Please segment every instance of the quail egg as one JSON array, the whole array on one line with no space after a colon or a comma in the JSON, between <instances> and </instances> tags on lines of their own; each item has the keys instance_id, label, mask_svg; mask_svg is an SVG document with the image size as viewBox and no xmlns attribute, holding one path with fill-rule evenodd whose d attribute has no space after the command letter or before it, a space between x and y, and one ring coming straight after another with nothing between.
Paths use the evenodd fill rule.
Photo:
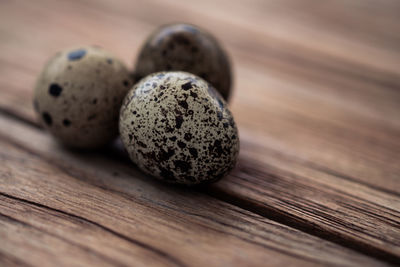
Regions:
<instances>
[{"instance_id":1,"label":"quail egg","mask_svg":"<svg viewBox=\"0 0 400 267\"><path fill-rule=\"evenodd\" d=\"M217 40L209 33L195 26L187 24L172 24L160 27L150 36L144 44L140 52L136 63L135 72L138 80L152 73L160 71L185 71L199 76L213 85L226 101L231 94L231 71L230 62L226 53Z\"/></svg>"},{"instance_id":2,"label":"quail egg","mask_svg":"<svg viewBox=\"0 0 400 267\"><path fill-rule=\"evenodd\" d=\"M118 135L118 116L122 101L127 92L132 86L129 72L122 62L106 51L98 47L87 46L66 50L58 53L46 64L37 81L34 91L34 107L39 119L56 139L69 146L80 148L92 148L101 146L113 140Z\"/></svg>"},{"instance_id":3,"label":"quail egg","mask_svg":"<svg viewBox=\"0 0 400 267\"><path fill-rule=\"evenodd\" d=\"M139 81L129 92L125 98L121 108L119 126L122 141L132 161L145 172L169 183L192 185L215 181L227 174L235 165L239 150L239 139L238 132L234 119L225 102L218 92L208 83L200 77L189 73L176 71L178 72L161 72L152 74Z\"/></svg>"}]
</instances>

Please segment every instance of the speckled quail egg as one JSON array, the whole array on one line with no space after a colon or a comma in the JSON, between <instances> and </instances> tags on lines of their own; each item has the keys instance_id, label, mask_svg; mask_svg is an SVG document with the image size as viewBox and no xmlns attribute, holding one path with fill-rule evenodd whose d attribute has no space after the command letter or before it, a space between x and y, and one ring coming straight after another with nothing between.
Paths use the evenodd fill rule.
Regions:
<instances>
[{"instance_id":1,"label":"speckled quail egg","mask_svg":"<svg viewBox=\"0 0 400 267\"><path fill-rule=\"evenodd\" d=\"M119 128L122 141L132 160L145 172L167 182L180 184L191 185L215 181L227 174L235 165L239 150L239 142L238 131L232 115L222 97L211 85L201 78L192 74L184 72L159 72L145 77L134 86L125 98L121 108Z\"/></svg>"},{"instance_id":2,"label":"speckled quail egg","mask_svg":"<svg viewBox=\"0 0 400 267\"><path fill-rule=\"evenodd\" d=\"M160 71L169 71L173 70L189 72L201 77L213 85L226 101L229 97L231 92L231 71L230 62L226 53L222 48L217 40L209 33L192 25L184 24L173 24L160 27L150 36L144 44L140 52L136 63L135 72L138 79L142 78L152 73Z\"/></svg>"},{"instance_id":3,"label":"speckled quail egg","mask_svg":"<svg viewBox=\"0 0 400 267\"><path fill-rule=\"evenodd\" d=\"M45 66L37 81L34 93L34 107L43 124L51 133L57 139L68 146L80 148L92 148L101 146L113 140L118 135L118 122L119 112L123 98L132 86L128 70L122 62L101 48L88 46L65 50L56 54Z\"/></svg>"}]
</instances>

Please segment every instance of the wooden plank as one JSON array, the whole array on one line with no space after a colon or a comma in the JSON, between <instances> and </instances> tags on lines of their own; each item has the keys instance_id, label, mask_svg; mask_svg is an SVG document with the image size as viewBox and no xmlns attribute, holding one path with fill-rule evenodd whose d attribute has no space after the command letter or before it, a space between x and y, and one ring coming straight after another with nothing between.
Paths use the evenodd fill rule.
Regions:
<instances>
[{"instance_id":1,"label":"wooden plank","mask_svg":"<svg viewBox=\"0 0 400 267\"><path fill-rule=\"evenodd\" d=\"M392 90L381 90L380 86L366 85L360 80L353 81L339 80L340 84L326 83L324 72L319 76L320 80L311 82L302 74L294 79L266 76L263 69L257 71L257 66L246 64L244 66L238 65L239 74L236 95L232 104L232 109L240 127L257 132L256 138L273 138L273 144L290 148L289 153L313 161L359 180L387 190L393 190L400 192L399 186L395 186L397 181L397 172L393 171L397 162L392 152L400 149L399 138L400 134L398 120L400 105L400 93ZM4 47L4 60L10 67L5 69L1 83L6 95L1 101L4 106L27 116L31 114L28 102L22 103L22 98L30 102L32 85L38 72L50 50L56 51L61 45L56 46L52 41L33 53L23 45L29 40L8 39L10 46ZM74 33L71 26L57 25L57 20L52 21L53 17L44 7L33 5L31 13L51 21L50 25L56 25L64 29L61 34L52 32L52 28L36 32L42 41L57 36L65 42L65 46L72 45L70 34ZM73 21L87 25L92 25L94 32L97 27L97 17L105 14L85 6L79 6L75 13L68 14ZM112 15L118 25L113 33L119 36L126 34L126 18L120 21ZM142 24L131 29L144 37L146 31L142 29ZM48 6L57 13L69 7L53 5ZM255 117L259 113L270 115L249 121L248 117ZM132 54L132 49L123 48L119 53ZM33 26L28 30L34 32L36 27L47 27L41 24ZM4 14L15 18L19 11ZM13 102L8 100L8 96L18 101L16 109ZM110 43L105 34L101 43ZM349 143L357 146L357 150L349 149ZM26 27L26 22L18 26L18 21L14 27ZM312 69L313 75L318 77L320 73ZM136 48L140 46L140 41L134 41ZM242 58L237 58L238 64L243 62ZM373 151L371 158L365 156ZM22 69L24 73L19 73L17 69ZM381 147L389 147L384 152ZM385 175L385 180L377 178ZM13 95L22 89L18 96ZM375 159L374 156L387 156ZM18 108L23 105L23 112ZM14 60L7 59L10 55ZM10 26L4 23L5 27Z\"/></svg>"},{"instance_id":2,"label":"wooden plank","mask_svg":"<svg viewBox=\"0 0 400 267\"><path fill-rule=\"evenodd\" d=\"M400 203L399 197L347 180L336 180L337 185L332 183L333 175L308 166L301 161L296 163L296 173L291 172L285 165L284 160L288 158L275 150L273 155L264 148L252 143L243 143L238 168L229 176L207 189L208 194L259 213L264 216L301 229L305 231L362 251L369 251L374 255L396 262L399 253ZM71 154L67 151L60 150L47 134L37 129L36 133L0 120L1 134L16 143L40 154L48 160L65 162L64 168L69 169L71 161L83 168L89 164L85 159L76 154ZM128 168L132 165L123 151L119 149L104 153L111 153L111 157L96 162L95 166L107 166L122 161L122 165ZM96 176L97 172L86 176Z\"/></svg>"},{"instance_id":3,"label":"wooden plank","mask_svg":"<svg viewBox=\"0 0 400 267\"><path fill-rule=\"evenodd\" d=\"M0 133L2 186L0 190L0 234L3 240L0 252L25 262L27 253L33 254L28 263L39 266L43 263L67 265L93 260L112 265L129 265L133 261L139 264L152 264L151 260L160 265L225 266L261 265L265 263L272 266L286 264L305 265L381 265L382 263L366 256L291 228L186 188L177 188L156 182L143 175L135 168L97 153L82 153L67 151L56 144L46 135L39 130L0 116L1 129L7 128L15 133L20 133L34 142L13 139Z\"/></svg>"},{"instance_id":4,"label":"wooden plank","mask_svg":"<svg viewBox=\"0 0 400 267\"><path fill-rule=\"evenodd\" d=\"M392 1L379 2L379 12L368 7L375 1L353 5L343 2L315 7L315 15L306 12L307 6L315 3L285 1L281 4L251 2L244 8L234 1L214 3L203 1L193 9L192 3L173 6L159 2L146 3L123 1L116 4L103 1L95 5L89 1L55 3L47 1L26 3L16 1L1 9L0 38L3 53L0 59L5 68L0 68L0 107L29 121L34 121L31 105L31 90L35 77L47 56L62 47L78 43L100 43L114 51L127 62L132 60L143 39L152 28L171 19L191 21L211 30L225 42L236 64L236 90L231 106L240 130L242 145L239 166L233 174L209 189L209 194L252 210L263 215L375 256L399 261L399 183L400 133L399 54L395 29L399 19L395 15L399 5ZM343 22L339 29L334 22L329 24L326 17ZM214 12L227 6L229 10L226 15ZM342 18L343 13L355 15ZM354 35L350 29L363 33Z\"/></svg>"},{"instance_id":5,"label":"wooden plank","mask_svg":"<svg viewBox=\"0 0 400 267\"><path fill-rule=\"evenodd\" d=\"M96 231L92 225L78 220L72 220L63 214L55 214L50 210L27 204L2 195L0 200L2 211L0 215L0 234L2 238L1 254L0 259L4 259L11 258L13 262L20 266L30 266L34 265L39 266L74 266L85 265L89 266L95 264L99 266L122 266L122 262L127 267L127 261L140 263L143 267L146 262L161 265L160 263L169 264L170 262L156 254L139 247L135 246L128 242L126 246L120 246L123 241L108 233ZM111 257L106 254L110 254L110 250L114 250ZM34 223L27 223L27 216L29 216L29 221ZM103 238L103 235L107 236L109 240ZM96 251L90 247L97 247ZM2 213L13 214L11 216ZM157 259L152 261L153 257ZM9 266L8 263L3 266ZM19 217L23 219L15 219Z\"/></svg>"}]
</instances>

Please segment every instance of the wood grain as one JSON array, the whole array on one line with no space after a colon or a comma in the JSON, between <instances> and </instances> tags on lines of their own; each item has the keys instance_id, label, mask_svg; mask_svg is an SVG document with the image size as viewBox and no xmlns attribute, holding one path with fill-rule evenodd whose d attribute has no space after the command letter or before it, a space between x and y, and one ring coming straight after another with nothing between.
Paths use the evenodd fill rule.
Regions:
<instances>
[{"instance_id":1,"label":"wood grain","mask_svg":"<svg viewBox=\"0 0 400 267\"><path fill-rule=\"evenodd\" d=\"M272 266L286 264L305 265L357 265L362 264L373 265L382 263L337 245L298 231L249 212L186 188L176 188L155 182L142 174L135 168L96 153L78 153L62 149L41 131L0 117L2 129L8 124L7 128L15 130L19 128L27 136L34 137L35 143L13 140L1 133L1 145L4 149L0 154L2 162L1 171L3 178L0 194L2 231L6 241L0 249L14 257L23 256L29 246L38 258L29 259L30 264L41 265L43 258L52 260L48 264L69 264L90 262L90 253L97 260L114 265L128 265L133 262L152 265L148 258L161 265L185 265L204 266L204 264L241 266L245 264L260 265L265 262Z\"/></svg>"},{"instance_id":2,"label":"wood grain","mask_svg":"<svg viewBox=\"0 0 400 267\"><path fill-rule=\"evenodd\" d=\"M112 51L130 65L146 35L158 25L173 21L189 21L210 30L225 44L233 59L236 77L234 96L230 105L238 124L242 143L239 164L233 173L218 183L198 192L203 197L213 197L308 233L392 263L400 262L400 49L400 38L398 30L400 6L397 1L338 1L323 4L318 1L245 1L200 1L91 1L87 0L63 2L42 0L25 2L18 1L2 1L0 11L0 108L3 114L0 133L4 139L49 161L73 176L83 176L90 180L99 173L85 172L86 163L95 168L95 163L84 156L70 154L60 149L53 150L54 144L40 131L9 121L8 117L37 126L31 106L31 91L36 77L46 59L57 50L82 43L99 44ZM132 170L123 152L114 148L111 156L94 160L105 166L117 165ZM147 188L163 186L143 178ZM13 255L7 255L8 262L18 262ZM128 193L124 187L116 187L118 193Z\"/></svg>"}]
</instances>

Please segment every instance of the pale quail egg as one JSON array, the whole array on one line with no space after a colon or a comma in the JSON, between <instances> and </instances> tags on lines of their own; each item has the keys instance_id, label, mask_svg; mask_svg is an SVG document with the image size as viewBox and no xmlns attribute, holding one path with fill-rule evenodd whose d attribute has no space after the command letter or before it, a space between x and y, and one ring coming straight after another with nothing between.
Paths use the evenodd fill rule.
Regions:
<instances>
[{"instance_id":1,"label":"pale quail egg","mask_svg":"<svg viewBox=\"0 0 400 267\"><path fill-rule=\"evenodd\" d=\"M140 52L136 63L135 72L138 79L142 78L152 73L160 71L183 71L192 73L204 79L213 85L227 101L230 95L232 82L230 62L226 53L217 40L209 33L195 26L187 24L173 24L163 26L157 29L147 40L144 44Z\"/></svg>"},{"instance_id":2,"label":"pale quail egg","mask_svg":"<svg viewBox=\"0 0 400 267\"><path fill-rule=\"evenodd\" d=\"M184 72L159 72L148 76L138 82L126 96L121 108L119 128L122 141L132 160L145 172L167 182L180 184L193 185L217 180L227 174L235 165L239 150L239 140L238 131L232 115L222 97L211 85L201 78L192 74Z\"/></svg>"},{"instance_id":3,"label":"pale quail egg","mask_svg":"<svg viewBox=\"0 0 400 267\"><path fill-rule=\"evenodd\" d=\"M34 107L40 120L56 139L69 146L81 148L91 148L103 145L114 139L118 133L118 122L119 110L123 99L127 92L132 86L128 71L124 64L102 48L89 46L70 49L57 53L45 66L38 79L34 92Z\"/></svg>"}]
</instances>

